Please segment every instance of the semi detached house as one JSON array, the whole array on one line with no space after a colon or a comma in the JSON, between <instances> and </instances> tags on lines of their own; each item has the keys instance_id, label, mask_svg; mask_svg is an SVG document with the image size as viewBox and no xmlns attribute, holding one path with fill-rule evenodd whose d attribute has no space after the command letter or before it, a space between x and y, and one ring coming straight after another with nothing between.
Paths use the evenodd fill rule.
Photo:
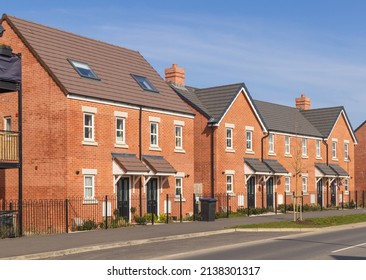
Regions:
<instances>
[{"instance_id":1,"label":"semi detached house","mask_svg":"<svg viewBox=\"0 0 366 280\"><path fill-rule=\"evenodd\" d=\"M5 30L0 43L11 46L14 53L22 54L23 125L23 199L61 199L69 197L83 197L85 206L98 203L98 197L117 195L120 203L118 207L121 215L131 217L129 213L132 206L138 208L138 203L144 201L142 213L164 213L164 200L167 195L183 194L183 209L188 203L191 209L193 195L192 191L194 174L193 135L194 114L190 109L152 67L139 52L134 51L76 35L3 14L1 25ZM17 93L0 94L0 117L6 125L5 130L10 131L17 126ZM0 198L9 200L18 198L17 169L1 169L0 174Z\"/></svg>"},{"instance_id":2,"label":"semi detached house","mask_svg":"<svg viewBox=\"0 0 366 280\"><path fill-rule=\"evenodd\" d=\"M165 70L166 79L177 93L190 107L195 114L194 126L195 144L194 154L195 170L195 184L212 196L217 193L227 193L237 198L237 207L274 207L277 192L277 204L292 203L292 196L303 196L303 202L307 204L317 204L323 206L338 206L343 196L343 201L349 201L345 198L355 189L354 180L354 147L357 141L344 108L339 107L311 109L311 100L303 94L295 100L295 107L291 107L255 100L251 96L244 83L207 88L194 88L184 84L185 70L174 64Z\"/></svg>"},{"instance_id":3,"label":"semi detached house","mask_svg":"<svg viewBox=\"0 0 366 280\"><path fill-rule=\"evenodd\" d=\"M22 53L23 121L23 199L62 199L70 197L83 197L83 205L100 203L99 196L117 196L119 214L131 218L131 208L142 207L144 212L164 213L182 198L184 213L193 213L193 193L211 197L221 194L229 195L238 207L274 207L275 204L291 203L293 193L304 195L304 204L338 205L340 194L354 190L354 146L357 142L344 107L310 109L310 98L303 95L296 99L296 107L291 107L254 100L243 83L206 88L196 88L185 85L183 69L174 64L165 71L165 81L138 52L83 37L3 14L1 24L6 31L0 39L1 44L11 45L14 53ZM17 126L17 93L2 93L0 97L0 116L3 120L5 134ZM18 199L17 168L0 170L0 199ZM170 205L165 202L166 195L177 197Z\"/></svg>"}]
</instances>

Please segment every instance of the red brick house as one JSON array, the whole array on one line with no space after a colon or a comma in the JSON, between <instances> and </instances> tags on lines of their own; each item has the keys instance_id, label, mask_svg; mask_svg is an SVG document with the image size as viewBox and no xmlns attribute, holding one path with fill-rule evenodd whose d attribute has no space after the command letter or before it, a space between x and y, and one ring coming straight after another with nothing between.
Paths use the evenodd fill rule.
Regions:
<instances>
[{"instance_id":1,"label":"red brick house","mask_svg":"<svg viewBox=\"0 0 366 280\"><path fill-rule=\"evenodd\" d=\"M121 203L118 207L122 215L130 217L130 209L133 205L158 214L164 212L166 194L173 195L182 194L184 203L191 209L193 192L194 174L193 158L194 154L193 129L194 113L174 92L158 74L140 53L3 14L1 25L6 30L0 39L0 43L10 45L15 53L22 54L23 123L23 199L61 199L69 197L84 197L84 205L98 203L99 196L116 195ZM11 130L10 126L17 127L17 118L16 93L0 94L0 118L4 123L4 130ZM18 199L17 170L9 169L0 169L0 199ZM142 196L149 202L140 205Z\"/></svg>"},{"instance_id":2,"label":"red brick house","mask_svg":"<svg viewBox=\"0 0 366 280\"><path fill-rule=\"evenodd\" d=\"M358 144L355 149L355 174L356 190L360 193L364 193L366 190L366 181L365 183L366 172L366 122L364 122L355 130L355 134L358 140Z\"/></svg>"},{"instance_id":3,"label":"red brick house","mask_svg":"<svg viewBox=\"0 0 366 280\"><path fill-rule=\"evenodd\" d=\"M203 189L203 192L213 195L219 193L228 193L233 196L238 196L238 206L261 207L273 207L275 200L274 192L278 192L278 204L284 204L286 196L289 203L293 194L303 194L305 204L338 205L342 189L345 195L355 189L354 178L354 146L357 142L347 116L343 107L316 109L310 109L310 99L303 95L296 99L296 108L261 101L253 100L244 84L227 85L210 88L198 89L184 85L184 69L174 65L166 70L166 79L177 93L191 108L195 113L195 185Z\"/></svg>"}]
</instances>

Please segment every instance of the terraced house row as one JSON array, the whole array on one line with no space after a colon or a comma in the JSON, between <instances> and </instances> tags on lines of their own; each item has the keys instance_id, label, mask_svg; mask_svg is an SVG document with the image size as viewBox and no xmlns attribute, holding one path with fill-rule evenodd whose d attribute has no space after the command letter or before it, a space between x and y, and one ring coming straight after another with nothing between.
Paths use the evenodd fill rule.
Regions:
<instances>
[{"instance_id":1,"label":"terraced house row","mask_svg":"<svg viewBox=\"0 0 366 280\"><path fill-rule=\"evenodd\" d=\"M183 212L190 214L193 210L193 194L209 196L224 193L235 199L238 207L269 207L289 201L294 193L303 193L305 202L311 204L338 204L341 191L346 194L355 189L354 168L354 147L357 142L344 107L310 109L310 98L303 95L296 99L295 107L291 107L255 100L243 83L206 88L196 88L185 85L184 70L175 64L165 70L165 79L161 78L140 53L3 14L1 25L5 30L0 42L10 46L14 54L21 53L23 102L22 147L23 199L49 199L73 197L83 197L85 206L99 203L98 197L107 195L116 196L119 202L118 209L122 215L131 218L131 210L135 199L141 204L145 196L143 208L150 213L165 213L170 206L165 199L167 194L183 202ZM4 91L0 96L0 117L4 123L4 129L0 133L0 199L18 199L18 171L12 163L18 159L4 156L9 150L10 137L18 125L17 93ZM8 59L3 54L0 59Z\"/></svg>"}]
</instances>

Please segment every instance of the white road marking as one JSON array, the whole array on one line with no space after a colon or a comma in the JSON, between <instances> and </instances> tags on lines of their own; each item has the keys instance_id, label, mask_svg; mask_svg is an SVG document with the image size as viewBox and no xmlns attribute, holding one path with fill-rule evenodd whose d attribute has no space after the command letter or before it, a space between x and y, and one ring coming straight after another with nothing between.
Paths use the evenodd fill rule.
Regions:
<instances>
[{"instance_id":1,"label":"white road marking","mask_svg":"<svg viewBox=\"0 0 366 280\"><path fill-rule=\"evenodd\" d=\"M352 246L347 247L337 250L331 252L331 253L335 253L351 249L359 247L366 245L366 243L361 243L363 244L360 244Z\"/></svg>"}]
</instances>

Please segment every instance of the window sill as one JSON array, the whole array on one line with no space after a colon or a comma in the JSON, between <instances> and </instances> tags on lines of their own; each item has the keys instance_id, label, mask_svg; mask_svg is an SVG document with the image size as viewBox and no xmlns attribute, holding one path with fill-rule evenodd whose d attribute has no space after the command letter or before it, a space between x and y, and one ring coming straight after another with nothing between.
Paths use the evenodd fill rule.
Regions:
<instances>
[{"instance_id":1,"label":"window sill","mask_svg":"<svg viewBox=\"0 0 366 280\"><path fill-rule=\"evenodd\" d=\"M302 155L302 159L309 159L309 156L307 155Z\"/></svg>"},{"instance_id":2,"label":"window sill","mask_svg":"<svg viewBox=\"0 0 366 280\"><path fill-rule=\"evenodd\" d=\"M323 160L323 158L321 157L316 157L316 160Z\"/></svg>"},{"instance_id":3,"label":"window sill","mask_svg":"<svg viewBox=\"0 0 366 280\"><path fill-rule=\"evenodd\" d=\"M91 199L85 198L84 197L83 204L86 205L92 204L96 204L99 202L94 198L89 198Z\"/></svg>"},{"instance_id":4,"label":"window sill","mask_svg":"<svg viewBox=\"0 0 366 280\"><path fill-rule=\"evenodd\" d=\"M269 152L268 155L271 156L277 156L277 154L273 152Z\"/></svg>"},{"instance_id":5,"label":"window sill","mask_svg":"<svg viewBox=\"0 0 366 280\"><path fill-rule=\"evenodd\" d=\"M294 157L290 154L285 154L285 157L287 158L291 158Z\"/></svg>"},{"instance_id":6,"label":"window sill","mask_svg":"<svg viewBox=\"0 0 366 280\"><path fill-rule=\"evenodd\" d=\"M339 159L337 158L332 158L333 161L337 161L338 163Z\"/></svg>"},{"instance_id":7,"label":"window sill","mask_svg":"<svg viewBox=\"0 0 366 280\"><path fill-rule=\"evenodd\" d=\"M175 147L174 152L179 153L185 154L187 152L183 149L180 149L176 148Z\"/></svg>"},{"instance_id":8,"label":"window sill","mask_svg":"<svg viewBox=\"0 0 366 280\"><path fill-rule=\"evenodd\" d=\"M309 193L307 192L303 192L302 195L305 196L309 196Z\"/></svg>"},{"instance_id":9,"label":"window sill","mask_svg":"<svg viewBox=\"0 0 366 280\"><path fill-rule=\"evenodd\" d=\"M98 146L98 142L92 141L84 141L86 140L82 141L82 145L89 146Z\"/></svg>"},{"instance_id":10,"label":"window sill","mask_svg":"<svg viewBox=\"0 0 366 280\"><path fill-rule=\"evenodd\" d=\"M246 154L250 154L253 155L256 153L252 150L246 150Z\"/></svg>"},{"instance_id":11,"label":"window sill","mask_svg":"<svg viewBox=\"0 0 366 280\"><path fill-rule=\"evenodd\" d=\"M174 198L174 202L180 202L180 197L179 196ZM186 202L186 199L182 197L182 202Z\"/></svg>"},{"instance_id":12,"label":"window sill","mask_svg":"<svg viewBox=\"0 0 366 280\"><path fill-rule=\"evenodd\" d=\"M130 147L126 144L121 144L123 143L119 144L117 142L114 146L116 148L120 148L127 149Z\"/></svg>"},{"instance_id":13,"label":"window sill","mask_svg":"<svg viewBox=\"0 0 366 280\"><path fill-rule=\"evenodd\" d=\"M231 197L235 197L237 195L233 192L227 192L226 194Z\"/></svg>"},{"instance_id":14,"label":"window sill","mask_svg":"<svg viewBox=\"0 0 366 280\"><path fill-rule=\"evenodd\" d=\"M292 196L294 194L291 192L286 192L286 196Z\"/></svg>"},{"instance_id":15,"label":"window sill","mask_svg":"<svg viewBox=\"0 0 366 280\"><path fill-rule=\"evenodd\" d=\"M159 147L151 147L150 145L149 150L152 151L161 151L163 150Z\"/></svg>"},{"instance_id":16,"label":"window sill","mask_svg":"<svg viewBox=\"0 0 366 280\"><path fill-rule=\"evenodd\" d=\"M228 147L225 151L225 152L230 153L235 153L235 149L228 149Z\"/></svg>"}]
</instances>

